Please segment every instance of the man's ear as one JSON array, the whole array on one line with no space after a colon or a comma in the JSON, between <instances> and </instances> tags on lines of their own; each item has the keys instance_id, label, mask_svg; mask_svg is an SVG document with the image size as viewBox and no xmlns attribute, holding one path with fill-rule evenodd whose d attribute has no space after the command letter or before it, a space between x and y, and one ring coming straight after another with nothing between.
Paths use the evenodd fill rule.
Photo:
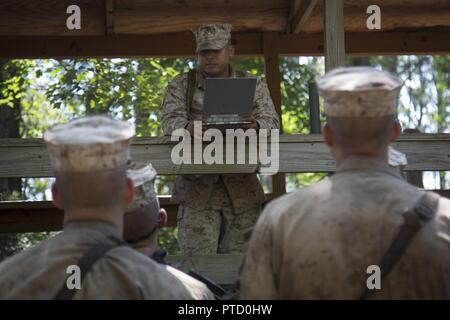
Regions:
<instances>
[{"instance_id":1,"label":"man's ear","mask_svg":"<svg viewBox=\"0 0 450 320\"><path fill-rule=\"evenodd\" d=\"M159 211L159 221L158 228L162 228L162 227L166 226L167 222L167 211L166 213L165 209L161 208Z\"/></svg>"},{"instance_id":2,"label":"man's ear","mask_svg":"<svg viewBox=\"0 0 450 320\"><path fill-rule=\"evenodd\" d=\"M334 146L333 145L333 139L331 129L328 123L327 123L323 126L322 130L322 134L324 139L324 143L330 147Z\"/></svg>"},{"instance_id":3,"label":"man's ear","mask_svg":"<svg viewBox=\"0 0 450 320\"><path fill-rule=\"evenodd\" d=\"M51 188L53 203L57 209L64 209L64 205L60 194L55 182L53 183L52 184Z\"/></svg>"},{"instance_id":4,"label":"man's ear","mask_svg":"<svg viewBox=\"0 0 450 320\"><path fill-rule=\"evenodd\" d=\"M126 181L126 186L124 192L124 200L126 204L129 204L133 202L135 194L134 193L134 186L133 181L129 178L127 176Z\"/></svg>"},{"instance_id":5,"label":"man's ear","mask_svg":"<svg viewBox=\"0 0 450 320\"><path fill-rule=\"evenodd\" d=\"M397 140L401 133L402 129L401 130L401 125L398 120L395 120L393 124L392 132L391 137L391 142L393 142Z\"/></svg>"}]
</instances>

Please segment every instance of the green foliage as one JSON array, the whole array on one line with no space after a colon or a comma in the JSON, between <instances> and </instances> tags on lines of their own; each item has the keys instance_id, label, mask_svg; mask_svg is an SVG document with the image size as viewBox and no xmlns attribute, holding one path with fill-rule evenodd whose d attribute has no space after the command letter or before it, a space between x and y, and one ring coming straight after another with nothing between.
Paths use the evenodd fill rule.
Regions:
<instances>
[{"instance_id":1,"label":"green foliage","mask_svg":"<svg viewBox=\"0 0 450 320\"><path fill-rule=\"evenodd\" d=\"M22 99L25 94L26 89L29 84L28 72L35 66L34 61L30 60L0 60L0 106L7 106L13 108L14 106L14 101Z\"/></svg>"},{"instance_id":2,"label":"green foliage","mask_svg":"<svg viewBox=\"0 0 450 320\"><path fill-rule=\"evenodd\" d=\"M443 132L449 132L450 94L450 56L390 56L388 57L380 56L378 57L363 57L365 64L378 66L399 76L403 83L399 107L399 119L403 128L414 128L418 129L422 132L434 133Z\"/></svg>"},{"instance_id":3,"label":"green foliage","mask_svg":"<svg viewBox=\"0 0 450 320\"><path fill-rule=\"evenodd\" d=\"M54 232L38 232L36 233L8 234L0 234L0 261L8 257L21 251L31 247L40 242L58 233Z\"/></svg>"},{"instance_id":4,"label":"green foliage","mask_svg":"<svg viewBox=\"0 0 450 320\"><path fill-rule=\"evenodd\" d=\"M309 83L314 81L321 71L323 62L316 58L284 57L281 61L280 65L282 80L281 86L282 102L283 134L308 134L310 131L309 126Z\"/></svg>"},{"instance_id":5,"label":"green foliage","mask_svg":"<svg viewBox=\"0 0 450 320\"><path fill-rule=\"evenodd\" d=\"M76 116L87 114L93 114L108 113L115 117L133 121L136 125L137 136L161 135L162 131L158 121L161 110L162 101L167 83L171 79L179 73L187 70L189 60L149 59L132 60L128 59L83 59L81 60L71 60L51 61L46 65L45 73L51 75L52 79L46 94L48 101L55 107Z\"/></svg>"},{"instance_id":6,"label":"green foliage","mask_svg":"<svg viewBox=\"0 0 450 320\"><path fill-rule=\"evenodd\" d=\"M105 113L136 123L137 136L157 136L163 134L159 123L162 102L167 84L174 76L195 66L195 60L189 59L79 59L75 60L22 60L0 61L0 105L14 107L14 101L20 100L21 112L21 137L41 137L44 131L56 123L65 122L74 117L90 114ZM400 102L400 119L404 127L416 127L425 132L449 132L450 82L450 56L399 56L395 57L373 57L349 58L349 64L367 64L381 67L399 75L405 84ZM309 134L309 103L308 84L324 71L323 58L286 57L280 58L281 90L284 134ZM25 235L1 235L1 255L6 255L26 247L46 237L48 233ZM24 193L28 199L46 200L51 179L24 179ZM325 178L326 173L299 173L286 175L287 191L306 186ZM233 58L232 63L235 68L264 78L264 61L260 58ZM179 251L176 239L176 228L165 228L159 232L159 244L173 255ZM170 195L174 176L164 176L157 179L156 188L159 195ZM441 175L441 187L445 185L445 174ZM262 177L267 192L268 178Z\"/></svg>"},{"instance_id":7,"label":"green foliage","mask_svg":"<svg viewBox=\"0 0 450 320\"><path fill-rule=\"evenodd\" d=\"M164 227L166 228L161 228L158 232L158 247L162 248L167 251L170 255L176 255L180 253L180 250L178 245L177 238L178 228L174 228Z\"/></svg>"}]
</instances>

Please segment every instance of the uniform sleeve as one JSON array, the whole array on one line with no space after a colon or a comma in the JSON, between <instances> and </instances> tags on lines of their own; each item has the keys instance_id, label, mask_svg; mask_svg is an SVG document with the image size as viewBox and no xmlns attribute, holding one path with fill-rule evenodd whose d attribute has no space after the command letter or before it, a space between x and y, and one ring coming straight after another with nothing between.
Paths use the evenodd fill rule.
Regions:
<instances>
[{"instance_id":1,"label":"uniform sleeve","mask_svg":"<svg viewBox=\"0 0 450 320\"><path fill-rule=\"evenodd\" d=\"M171 274L184 285L189 292L189 299L200 300L214 300L215 298L212 292L208 289L206 285L201 282L182 272L174 268L169 266L165 266L166 270Z\"/></svg>"},{"instance_id":2,"label":"uniform sleeve","mask_svg":"<svg viewBox=\"0 0 450 320\"><path fill-rule=\"evenodd\" d=\"M262 80L258 79L255 94L255 105L253 111L253 116L257 122L260 129L267 129L267 130L280 128L280 121L273 102L270 96L270 93L266 84Z\"/></svg>"},{"instance_id":3,"label":"uniform sleeve","mask_svg":"<svg viewBox=\"0 0 450 320\"><path fill-rule=\"evenodd\" d=\"M189 121L187 110L186 102L187 76L184 74L173 79L169 84L167 88L163 103L162 109L162 119L161 117L162 128L165 135L171 135L174 130L179 129L185 128Z\"/></svg>"},{"instance_id":4,"label":"uniform sleeve","mask_svg":"<svg viewBox=\"0 0 450 320\"><path fill-rule=\"evenodd\" d=\"M272 220L266 209L264 210L254 230L250 240L247 253L244 259L244 262L240 277L240 299L261 299L266 300L277 299L278 295L277 291L275 270L273 262L274 246L274 237Z\"/></svg>"}]
</instances>

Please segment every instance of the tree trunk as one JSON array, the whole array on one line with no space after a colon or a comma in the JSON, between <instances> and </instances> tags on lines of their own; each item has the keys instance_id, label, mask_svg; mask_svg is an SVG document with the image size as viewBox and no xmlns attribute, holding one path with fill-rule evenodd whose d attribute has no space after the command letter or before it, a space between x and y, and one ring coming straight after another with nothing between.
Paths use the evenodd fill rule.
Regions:
<instances>
[{"instance_id":1,"label":"tree trunk","mask_svg":"<svg viewBox=\"0 0 450 320\"><path fill-rule=\"evenodd\" d=\"M15 100L12 107L4 105L0 105L0 138L20 138L20 133L19 129L21 114L21 109L20 100ZM0 201L10 199L12 193L17 192L20 196L22 187L21 178L0 178ZM15 234L0 234L0 261L16 252L19 244L19 236ZM5 66L8 61L0 61L0 89L2 83L9 77L4 70ZM1 89L0 91L0 98L1 96Z\"/></svg>"},{"instance_id":2,"label":"tree trunk","mask_svg":"<svg viewBox=\"0 0 450 320\"><path fill-rule=\"evenodd\" d=\"M20 101L15 101L13 108L4 105L0 107L0 138L19 138L20 136L19 132L20 114ZM12 193L15 192L21 193L21 178L0 178L0 195L4 195L5 198Z\"/></svg>"}]
</instances>

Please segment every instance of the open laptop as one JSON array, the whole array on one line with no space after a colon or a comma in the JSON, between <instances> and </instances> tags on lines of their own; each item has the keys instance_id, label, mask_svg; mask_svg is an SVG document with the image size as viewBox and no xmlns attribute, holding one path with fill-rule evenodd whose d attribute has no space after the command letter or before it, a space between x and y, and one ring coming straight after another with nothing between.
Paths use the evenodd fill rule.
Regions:
<instances>
[{"instance_id":1,"label":"open laptop","mask_svg":"<svg viewBox=\"0 0 450 320\"><path fill-rule=\"evenodd\" d=\"M257 79L251 77L247 78L206 78L204 102L203 108L204 122L208 126L219 125L226 125L230 124L235 125L249 123L251 122L243 120L252 114Z\"/></svg>"}]
</instances>

